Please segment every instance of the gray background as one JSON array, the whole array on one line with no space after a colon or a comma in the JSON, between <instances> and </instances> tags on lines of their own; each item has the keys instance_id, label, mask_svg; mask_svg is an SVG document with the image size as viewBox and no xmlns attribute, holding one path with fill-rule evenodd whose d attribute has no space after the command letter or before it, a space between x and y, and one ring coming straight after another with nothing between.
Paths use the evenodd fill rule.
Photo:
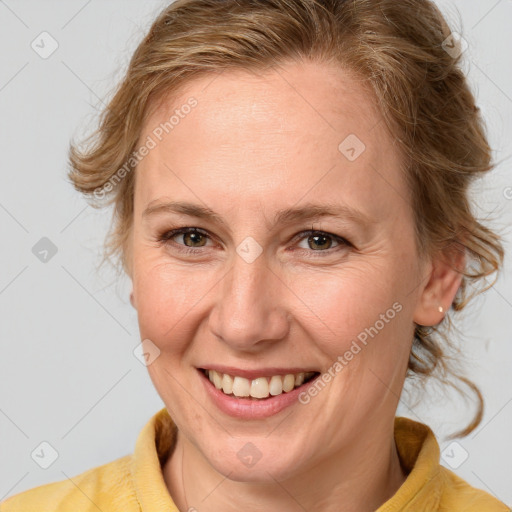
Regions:
<instances>
[{"instance_id":1,"label":"gray background","mask_svg":"<svg viewBox=\"0 0 512 512\"><path fill-rule=\"evenodd\" d=\"M0 232L2 241L0 283L1 388L0 393L0 499L44 483L61 480L132 452L138 432L153 414L163 406L143 366L132 352L139 342L136 316L128 301L129 281L116 281L113 273L96 271L111 211L94 211L64 179L69 138L82 136L93 128L98 111L157 12L167 3L162 1L30 1L0 0L0 139L1 143ZM507 255L504 271L494 288L476 300L466 313L463 325L468 374L480 385L487 403L484 420L477 432L451 446L443 437L469 419L470 408L456 395L451 402L433 388L419 406L412 408L410 395L404 395L398 413L429 424L438 435L445 465L470 482L512 505L512 444L509 437L512 424L512 336L508 321L512 313L511 260L512 188L509 156L512 151L512 58L512 0L455 0L437 2L470 46L465 53L467 72L488 125L489 138L497 160L503 161L492 175L473 189L483 216L494 219L492 226L505 234ZM45 30L59 43L55 52L44 60L30 45ZM59 454L49 469L42 469L31 456L31 452L52 454L43 442L47 441ZM58 250L41 261L33 254L49 243L41 238L47 237Z\"/></svg>"}]
</instances>

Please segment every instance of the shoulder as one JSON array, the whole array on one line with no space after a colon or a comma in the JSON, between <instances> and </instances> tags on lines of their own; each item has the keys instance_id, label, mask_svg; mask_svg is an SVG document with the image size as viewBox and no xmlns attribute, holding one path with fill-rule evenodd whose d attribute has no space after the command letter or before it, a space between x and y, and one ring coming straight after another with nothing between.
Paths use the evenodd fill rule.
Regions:
<instances>
[{"instance_id":1,"label":"shoulder","mask_svg":"<svg viewBox=\"0 0 512 512\"><path fill-rule=\"evenodd\" d=\"M20 493L9 498L0 504L0 512L62 512L67 511L80 512L99 511L106 512L122 510L124 512L139 511L134 489L132 488L130 474L131 454L111 462L94 468L67 479L39 486Z\"/></svg>"},{"instance_id":2,"label":"shoulder","mask_svg":"<svg viewBox=\"0 0 512 512\"><path fill-rule=\"evenodd\" d=\"M483 490L473 487L467 482L448 469L441 465L439 473L444 484L440 502L439 512L451 512L460 510L466 512L511 512L511 508L487 492Z\"/></svg>"}]
</instances>

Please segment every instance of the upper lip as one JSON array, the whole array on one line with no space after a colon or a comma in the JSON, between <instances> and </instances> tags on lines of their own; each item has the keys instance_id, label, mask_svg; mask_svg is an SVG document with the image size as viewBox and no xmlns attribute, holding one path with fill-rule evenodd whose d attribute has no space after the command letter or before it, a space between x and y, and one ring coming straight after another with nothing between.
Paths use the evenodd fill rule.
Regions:
<instances>
[{"instance_id":1,"label":"upper lip","mask_svg":"<svg viewBox=\"0 0 512 512\"><path fill-rule=\"evenodd\" d=\"M220 373L243 377L247 379L254 379L260 377L270 377L276 375L282 375L303 373L312 372L319 373L318 370L298 367L287 368L279 367L268 367L256 369L244 369L237 367L222 365L208 365L199 367L199 369L205 370L214 370Z\"/></svg>"}]
</instances>

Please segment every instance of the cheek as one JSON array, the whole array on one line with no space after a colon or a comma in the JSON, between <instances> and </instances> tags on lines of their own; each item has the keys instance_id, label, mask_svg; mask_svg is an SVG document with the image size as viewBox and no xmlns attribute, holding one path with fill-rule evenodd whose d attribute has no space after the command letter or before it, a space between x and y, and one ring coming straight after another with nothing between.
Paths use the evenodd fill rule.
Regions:
<instances>
[{"instance_id":1,"label":"cheek","mask_svg":"<svg viewBox=\"0 0 512 512\"><path fill-rule=\"evenodd\" d=\"M141 259L135 261L134 290L137 300L137 310L139 325L142 337L148 338L158 345L162 344L167 339L179 340L178 332L193 316L208 289L205 282L203 273L188 267L178 268L173 264Z\"/></svg>"},{"instance_id":2,"label":"cheek","mask_svg":"<svg viewBox=\"0 0 512 512\"><path fill-rule=\"evenodd\" d=\"M398 342L403 339L405 310L403 284L406 280L404 267L393 265L390 257L372 255L372 257L354 259L336 267L305 266L275 270L278 278L271 280L276 310L289 317L291 331L302 333L301 337L310 340L313 346L325 355L324 362L332 361L349 350L355 340L364 347L376 338ZM222 307L222 279L228 269L218 266L214 267L172 262L159 252L152 249L134 254L134 289L136 293L138 317L141 339L150 339L164 352L176 354L185 352L214 309ZM364 351L370 356L374 348ZM402 312L397 311L397 302Z\"/></svg>"},{"instance_id":3,"label":"cheek","mask_svg":"<svg viewBox=\"0 0 512 512\"><path fill-rule=\"evenodd\" d=\"M352 340L359 338L361 342L370 337L369 330L375 335L374 325L382 334L392 331L397 325L398 309L403 310L399 285L392 272L385 262L371 263L359 261L344 266L336 271L316 271L297 276L290 280L290 287L298 298L297 305L304 312L296 317L316 340L321 340L324 350L332 355L342 353L350 347Z\"/></svg>"}]
</instances>

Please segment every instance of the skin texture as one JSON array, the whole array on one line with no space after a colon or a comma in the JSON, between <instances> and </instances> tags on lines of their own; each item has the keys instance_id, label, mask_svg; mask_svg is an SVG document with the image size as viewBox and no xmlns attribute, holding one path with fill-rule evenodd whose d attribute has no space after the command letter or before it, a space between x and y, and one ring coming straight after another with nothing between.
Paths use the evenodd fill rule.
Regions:
<instances>
[{"instance_id":1,"label":"skin texture","mask_svg":"<svg viewBox=\"0 0 512 512\"><path fill-rule=\"evenodd\" d=\"M401 169L401 157L368 91L347 72L325 63L290 62L257 75L240 70L194 78L171 100L165 101L146 121L141 142L192 96L199 102L146 156L136 170L133 229L129 244L134 305L138 313L141 339L149 339L160 349L160 356L148 367L149 375L179 430L176 448L163 467L165 483L180 510L221 511L257 510L372 511L392 496L404 480L393 438L393 422L406 371L415 323L432 326L443 320L437 306L449 307L459 286L461 277L440 257L420 261L414 239L413 209ZM397 301L402 308L307 405L296 403L270 418L249 421L233 418L218 410L205 392L196 368L217 363L241 368L284 367L314 368L326 373L362 331L374 325ZM364 227L343 216L272 224L276 211L308 203L345 205L363 211L372 221ZM187 201L214 210L225 223L167 212L143 217L143 211L154 201ZM353 133L367 148L352 162L337 147ZM198 227L209 236L192 239L181 234L164 243L157 240L162 233L180 227ZM235 250L250 235L263 251L251 264L244 260ZM242 464L236 454L248 441L254 444L263 456L252 468ZM346 245L331 237L316 243L306 231L312 229L349 240ZM191 255L179 251L187 245L200 252Z\"/></svg>"}]
</instances>

